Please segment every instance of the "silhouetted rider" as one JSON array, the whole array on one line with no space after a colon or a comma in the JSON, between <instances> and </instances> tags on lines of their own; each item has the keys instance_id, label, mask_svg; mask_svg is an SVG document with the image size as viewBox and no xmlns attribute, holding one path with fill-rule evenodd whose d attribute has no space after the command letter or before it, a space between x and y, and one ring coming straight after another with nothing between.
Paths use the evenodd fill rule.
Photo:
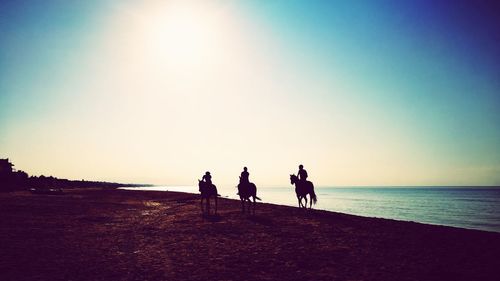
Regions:
<instances>
[{"instance_id":1,"label":"silhouetted rider","mask_svg":"<svg viewBox=\"0 0 500 281\"><path fill-rule=\"evenodd\" d=\"M241 173L240 179L240 183L244 184L248 184L249 182L249 172L247 171L247 167L244 167L244 169Z\"/></svg>"},{"instance_id":2,"label":"silhouetted rider","mask_svg":"<svg viewBox=\"0 0 500 281\"><path fill-rule=\"evenodd\" d=\"M300 181L304 182L306 181L308 176L307 172L303 167L303 165L299 165L298 177Z\"/></svg>"},{"instance_id":3,"label":"silhouetted rider","mask_svg":"<svg viewBox=\"0 0 500 281\"><path fill-rule=\"evenodd\" d=\"M208 185L208 186L212 186L212 177L210 173L210 172L207 171L205 174L204 176L203 174L202 181L204 180Z\"/></svg>"}]
</instances>

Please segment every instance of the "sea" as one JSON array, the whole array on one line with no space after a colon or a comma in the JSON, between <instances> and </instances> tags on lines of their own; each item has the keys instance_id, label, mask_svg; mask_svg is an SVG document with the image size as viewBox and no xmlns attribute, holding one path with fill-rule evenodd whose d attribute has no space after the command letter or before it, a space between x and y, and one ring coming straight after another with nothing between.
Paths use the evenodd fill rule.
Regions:
<instances>
[{"instance_id":1,"label":"sea","mask_svg":"<svg viewBox=\"0 0 500 281\"><path fill-rule=\"evenodd\" d=\"M369 217L375 217L418 222L430 224L451 226L464 228L500 232L500 187L314 187L319 201L312 208ZM298 206L294 187L258 187L257 195L261 198L261 202L292 206ZM198 193L198 186L153 186L149 187L128 187L122 189L168 191L173 191L193 193ZM218 187L218 193L227 198L239 199L236 187Z\"/></svg>"}]
</instances>

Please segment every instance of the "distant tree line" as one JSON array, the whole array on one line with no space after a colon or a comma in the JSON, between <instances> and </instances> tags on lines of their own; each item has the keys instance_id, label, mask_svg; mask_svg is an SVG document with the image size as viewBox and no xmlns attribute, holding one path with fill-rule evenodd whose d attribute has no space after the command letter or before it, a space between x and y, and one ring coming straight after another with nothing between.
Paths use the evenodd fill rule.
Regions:
<instances>
[{"instance_id":1,"label":"distant tree line","mask_svg":"<svg viewBox=\"0 0 500 281\"><path fill-rule=\"evenodd\" d=\"M25 172L21 170L17 170L13 169L13 164L7 159L0 159L0 191L8 191L21 190L31 188L77 188L100 187L106 187L113 188L131 186L149 186L142 184L127 184L97 181L60 179L52 176L30 176Z\"/></svg>"}]
</instances>

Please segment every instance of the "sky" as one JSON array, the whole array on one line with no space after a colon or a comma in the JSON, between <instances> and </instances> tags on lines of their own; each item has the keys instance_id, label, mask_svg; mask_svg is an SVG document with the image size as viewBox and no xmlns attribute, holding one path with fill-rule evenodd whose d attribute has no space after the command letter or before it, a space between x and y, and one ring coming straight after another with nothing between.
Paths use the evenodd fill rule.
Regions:
<instances>
[{"instance_id":1,"label":"sky","mask_svg":"<svg viewBox=\"0 0 500 281\"><path fill-rule=\"evenodd\" d=\"M51 175L61 178L192 186L207 171L212 172L214 184L235 185L244 165L248 167L251 180L259 186L289 186L289 174L297 172L299 164L303 164L316 186L500 185L500 17L500 5L492 1L143 1L96 0L76 1L51 0L0 1L0 157L10 159L16 167L33 175Z\"/></svg>"}]
</instances>

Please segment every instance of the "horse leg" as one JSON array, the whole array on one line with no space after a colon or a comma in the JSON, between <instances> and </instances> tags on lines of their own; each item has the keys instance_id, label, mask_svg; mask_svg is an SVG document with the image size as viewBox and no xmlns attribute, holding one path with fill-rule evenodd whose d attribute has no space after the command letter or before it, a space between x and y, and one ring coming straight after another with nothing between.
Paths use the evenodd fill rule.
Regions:
<instances>
[{"instance_id":1,"label":"horse leg","mask_svg":"<svg viewBox=\"0 0 500 281\"><path fill-rule=\"evenodd\" d=\"M310 205L309 209L312 209L312 205L313 201L312 195L310 193Z\"/></svg>"},{"instance_id":2,"label":"horse leg","mask_svg":"<svg viewBox=\"0 0 500 281\"><path fill-rule=\"evenodd\" d=\"M304 208L307 209L307 203L308 199L307 201L307 195L304 196L305 203Z\"/></svg>"},{"instance_id":3,"label":"horse leg","mask_svg":"<svg viewBox=\"0 0 500 281\"><path fill-rule=\"evenodd\" d=\"M301 208L302 204L300 196L297 196L298 201L299 205L299 208Z\"/></svg>"}]
</instances>

